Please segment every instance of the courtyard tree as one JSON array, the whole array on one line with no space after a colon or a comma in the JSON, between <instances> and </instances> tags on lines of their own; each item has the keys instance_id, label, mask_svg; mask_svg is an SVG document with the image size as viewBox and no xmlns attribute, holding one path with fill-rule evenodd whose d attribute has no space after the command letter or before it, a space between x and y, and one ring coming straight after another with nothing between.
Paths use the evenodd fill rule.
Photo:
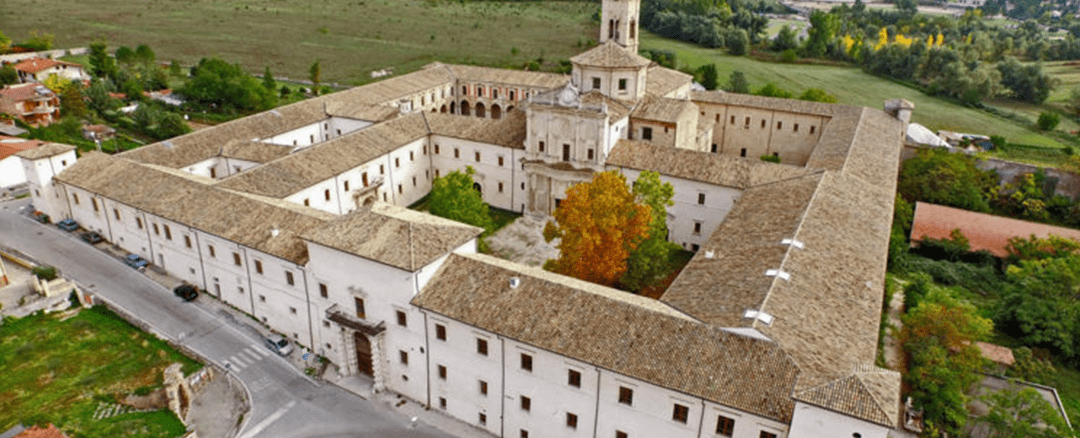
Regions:
<instances>
[{"instance_id":1,"label":"courtyard tree","mask_svg":"<svg viewBox=\"0 0 1080 438\"><path fill-rule=\"evenodd\" d=\"M627 271L627 259L648 235L652 218L650 206L638 204L626 184L625 177L613 171L594 174L592 181L577 184L567 191L567 197L554 212L557 225L555 230L546 237L561 237L559 257L545 263L545 269L595 283L610 286L614 285Z\"/></svg>"},{"instance_id":2,"label":"courtyard tree","mask_svg":"<svg viewBox=\"0 0 1080 438\"><path fill-rule=\"evenodd\" d=\"M989 433L985 436L989 438L1055 438L1071 436L1071 431L1059 413L1034 388L1028 387L1018 388L1012 387L992 392L982 398L988 408L988 414L977 421L987 425Z\"/></svg>"},{"instance_id":3,"label":"courtyard tree","mask_svg":"<svg viewBox=\"0 0 1080 438\"><path fill-rule=\"evenodd\" d=\"M627 270L620 280L621 284L628 289L636 292L659 281L666 272L673 253L680 247L666 239L668 233L667 220L667 207L674 205L673 199L674 189L670 183L662 182L659 177L659 173L651 171L643 171L633 185L632 192L639 202L650 208L651 216L648 235L629 255L627 262Z\"/></svg>"},{"instance_id":4,"label":"courtyard tree","mask_svg":"<svg viewBox=\"0 0 1080 438\"><path fill-rule=\"evenodd\" d=\"M203 58L192 70L193 75L177 92L191 102L224 111L231 109L245 111L258 111L270 109L276 104L276 94L262 86L257 79L249 75L238 65L228 63L218 58Z\"/></svg>"},{"instance_id":5,"label":"courtyard tree","mask_svg":"<svg viewBox=\"0 0 1080 438\"><path fill-rule=\"evenodd\" d=\"M490 230L494 227L490 214L488 205L484 203L480 192L474 188L473 176L476 172L471 166L467 166L465 172L457 170L435 179L430 193L429 212L434 215Z\"/></svg>"}]
</instances>

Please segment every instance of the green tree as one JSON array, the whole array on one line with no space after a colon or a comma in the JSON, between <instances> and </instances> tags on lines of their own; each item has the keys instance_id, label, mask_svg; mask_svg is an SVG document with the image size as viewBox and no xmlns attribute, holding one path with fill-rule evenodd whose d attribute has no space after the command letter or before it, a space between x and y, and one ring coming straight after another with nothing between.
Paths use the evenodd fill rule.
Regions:
<instances>
[{"instance_id":1,"label":"green tree","mask_svg":"<svg viewBox=\"0 0 1080 438\"><path fill-rule=\"evenodd\" d=\"M834 96L829 94L823 90L815 88L811 88L804 91L798 98L800 100L817 102L828 103L837 103L838 99Z\"/></svg>"},{"instance_id":2,"label":"green tree","mask_svg":"<svg viewBox=\"0 0 1080 438\"><path fill-rule=\"evenodd\" d=\"M0 86L5 85L11 84L15 84L19 82L19 78L17 72L11 64L0 66Z\"/></svg>"},{"instance_id":3,"label":"green tree","mask_svg":"<svg viewBox=\"0 0 1080 438\"><path fill-rule=\"evenodd\" d=\"M1012 98L1021 101L1039 104L1046 100L1057 81L1043 71L1041 63L1024 65L1019 62L1014 58L1009 58L1005 61L998 63L997 68L1001 75L1001 84L1008 89Z\"/></svg>"},{"instance_id":4,"label":"green tree","mask_svg":"<svg viewBox=\"0 0 1080 438\"><path fill-rule=\"evenodd\" d=\"M808 37L804 49L808 57L822 57L826 52L829 43L834 39L839 28L839 20L837 16L831 13L819 10L815 10L811 13L810 20L811 27L808 31Z\"/></svg>"},{"instance_id":5,"label":"green tree","mask_svg":"<svg viewBox=\"0 0 1080 438\"><path fill-rule=\"evenodd\" d=\"M50 33L39 34L36 30L32 30L29 34L29 38L18 44L18 46L33 51L43 51L52 49L55 36Z\"/></svg>"},{"instance_id":6,"label":"green tree","mask_svg":"<svg viewBox=\"0 0 1080 438\"><path fill-rule=\"evenodd\" d=\"M632 192L640 203L650 207L651 217L648 236L630 254L627 260L627 270L620 280L621 284L630 290L636 292L661 280L667 269L673 253L679 246L667 240L668 231L667 222L667 207L675 205L673 201L674 189L670 183L662 182L659 173L651 171L644 171L633 184Z\"/></svg>"},{"instance_id":7,"label":"green tree","mask_svg":"<svg viewBox=\"0 0 1080 438\"><path fill-rule=\"evenodd\" d=\"M1040 395L1038 391L1030 387L1017 388L1011 387L989 393L982 398L988 408L987 415L977 420L987 425L989 430L988 438L1057 438L1071 436L1072 432L1056 409Z\"/></svg>"},{"instance_id":8,"label":"green tree","mask_svg":"<svg viewBox=\"0 0 1080 438\"><path fill-rule=\"evenodd\" d=\"M595 173L592 181L576 184L567 191L567 197L554 212L558 228L548 236L561 238L558 258L545 263L545 269L595 283L611 286L627 272L627 258L648 235L652 218L651 207L637 203L634 194L627 188L625 177L614 171Z\"/></svg>"},{"instance_id":9,"label":"green tree","mask_svg":"<svg viewBox=\"0 0 1080 438\"><path fill-rule=\"evenodd\" d=\"M114 59L109 56L106 43L103 41L97 41L90 44L89 61L91 65L91 72L95 77L102 78L112 78L116 76L117 71L117 67Z\"/></svg>"},{"instance_id":10,"label":"green tree","mask_svg":"<svg viewBox=\"0 0 1080 438\"><path fill-rule=\"evenodd\" d=\"M169 65L169 74L174 77L180 77L183 75L182 68L178 60L173 59Z\"/></svg>"},{"instance_id":11,"label":"green tree","mask_svg":"<svg viewBox=\"0 0 1080 438\"><path fill-rule=\"evenodd\" d=\"M729 32L725 39L727 49L729 54L737 56L741 56L747 54L749 50L750 39L746 30L742 29L734 29Z\"/></svg>"},{"instance_id":12,"label":"green tree","mask_svg":"<svg viewBox=\"0 0 1080 438\"><path fill-rule=\"evenodd\" d=\"M1060 122L1060 116L1058 113L1050 111L1045 111L1039 113L1036 125L1040 130L1049 131L1056 129Z\"/></svg>"},{"instance_id":13,"label":"green tree","mask_svg":"<svg viewBox=\"0 0 1080 438\"><path fill-rule=\"evenodd\" d=\"M795 31L789 26L785 24L781 28L776 36L773 40L771 48L777 52L782 52L791 49L797 49L799 45Z\"/></svg>"},{"instance_id":14,"label":"green tree","mask_svg":"<svg viewBox=\"0 0 1080 438\"><path fill-rule=\"evenodd\" d=\"M4 52L9 51L12 40L8 37L0 30L0 52Z\"/></svg>"},{"instance_id":15,"label":"green tree","mask_svg":"<svg viewBox=\"0 0 1080 438\"><path fill-rule=\"evenodd\" d=\"M729 92L735 93L748 94L750 91L748 82L743 72L736 70L731 75L729 78L729 82L725 90Z\"/></svg>"},{"instance_id":16,"label":"green tree","mask_svg":"<svg viewBox=\"0 0 1080 438\"><path fill-rule=\"evenodd\" d=\"M140 45L135 48L134 54L134 60L138 62L144 63L151 64L156 62L156 55L150 47L146 45Z\"/></svg>"},{"instance_id":17,"label":"green tree","mask_svg":"<svg viewBox=\"0 0 1080 438\"><path fill-rule=\"evenodd\" d=\"M701 77L701 84L708 90L715 90L718 86L718 72L715 64L704 64L698 70L698 72Z\"/></svg>"},{"instance_id":18,"label":"green tree","mask_svg":"<svg viewBox=\"0 0 1080 438\"><path fill-rule=\"evenodd\" d=\"M790 98L793 96L791 92L782 89L772 83L769 83L764 86L753 93L754 95L770 97L785 98Z\"/></svg>"},{"instance_id":19,"label":"green tree","mask_svg":"<svg viewBox=\"0 0 1080 438\"><path fill-rule=\"evenodd\" d=\"M134 51L130 48L126 46L121 46L115 51L114 56L117 63L121 65L131 64L137 61L136 55Z\"/></svg>"},{"instance_id":20,"label":"green tree","mask_svg":"<svg viewBox=\"0 0 1080 438\"><path fill-rule=\"evenodd\" d=\"M262 84L266 89L271 90L276 90L277 86L269 68L270 67L266 67L264 73L262 80Z\"/></svg>"},{"instance_id":21,"label":"green tree","mask_svg":"<svg viewBox=\"0 0 1080 438\"><path fill-rule=\"evenodd\" d=\"M270 109L276 104L277 98L273 91L265 89L258 80L244 72L240 66L227 63L219 58L203 58L193 69L193 75L177 92L189 101L223 111L233 110L250 111L258 111Z\"/></svg>"},{"instance_id":22,"label":"green tree","mask_svg":"<svg viewBox=\"0 0 1080 438\"><path fill-rule=\"evenodd\" d=\"M989 212L990 208L989 202L997 187L997 178L995 173L980 170L976 167L974 159L964 154L955 154L939 149L922 150L913 158L903 163L900 173L898 191L903 198L909 202L919 201L945 205L978 212Z\"/></svg>"},{"instance_id":23,"label":"green tree","mask_svg":"<svg viewBox=\"0 0 1080 438\"><path fill-rule=\"evenodd\" d=\"M309 79L313 84L312 90L313 94L318 95L319 89L321 82L321 69L319 61L315 61L309 69Z\"/></svg>"},{"instance_id":24,"label":"green tree","mask_svg":"<svg viewBox=\"0 0 1080 438\"><path fill-rule=\"evenodd\" d=\"M965 394L980 377L977 373L982 364L981 353L973 343L989 335L993 326L990 321L979 316L975 308L952 297L946 289L933 287L916 308L904 315L901 343L909 359L908 373L904 375L914 405L924 411L924 420L930 428L958 436L968 417L966 407L968 401Z\"/></svg>"},{"instance_id":25,"label":"green tree","mask_svg":"<svg viewBox=\"0 0 1080 438\"><path fill-rule=\"evenodd\" d=\"M465 172L457 170L435 179L430 193L429 212L434 215L490 230L494 227L488 205L484 203L480 192L474 188L473 176L476 172L471 166L467 166Z\"/></svg>"},{"instance_id":26,"label":"green tree","mask_svg":"<svg viewBox=\"0 0 1080 438\"><path fill-rule=\"evenodd\" d=\"M1074 360L1080 355L1080 288L1080 254L1070 253L1064 256L1040 259L1021 260L1019 265L1010 265L1006 270L1006 277L1009 282L997 304L995 319L1000 330L1021 341L1027 346L1045 348L1065 359Z\"/></svg>"}]
</instances>

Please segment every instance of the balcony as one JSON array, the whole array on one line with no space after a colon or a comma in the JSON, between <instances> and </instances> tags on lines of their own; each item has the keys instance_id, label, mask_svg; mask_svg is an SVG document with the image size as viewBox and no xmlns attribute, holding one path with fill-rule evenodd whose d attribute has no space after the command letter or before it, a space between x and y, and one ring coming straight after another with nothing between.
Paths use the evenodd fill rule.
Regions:
<instances>
[{"instance_id":1,"label":"balcony","mask_svg":"<svg viewBox=\"0 0 1080 438\"><path fill-rule=\"evenodd\" d=\"M327 319L345 327L352 329L370 336L377 335L385 330L385 322L380 322L374 325L367 321L360 319L345 312L336 304L329 308L326 312Z\"/></svg>"}]
</instances>

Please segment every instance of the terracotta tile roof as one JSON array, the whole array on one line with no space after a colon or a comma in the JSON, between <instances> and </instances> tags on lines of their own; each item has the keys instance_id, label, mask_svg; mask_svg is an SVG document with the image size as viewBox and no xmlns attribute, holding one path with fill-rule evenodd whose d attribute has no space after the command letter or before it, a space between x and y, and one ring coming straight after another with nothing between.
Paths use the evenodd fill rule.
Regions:
<instances>
[{"instance_id":1,"label":"terracotta tile roof","mask_svg":"<svg viewBox=\"0 0 1080 438\"><path fill-rule=\"evenodd\" d=\"M290 146L286 146L257 141L231 140L222 147L219 154L221 157L237 159L257 163L266 163L287 156L293 148Z\"/></svg>"},{"instance_id":2,"label":"terracotta tile roof","mask_svg":"<svg viewBox=\"0 0 1080 438\"><path fill-rule=\"evenodd\" d=\"M345 101L354 104L379 105L394 105L401 99L437 87L448 87L454 85L454 77L450 71L444 68L425 68L418 71L382 80L358 87L328 95L330 101Z\"/></svg>"},{"instance_id":3,"label":"terracotta tile roof","mask_svg":"<svg viewBox=\"0 0 1080 438\"><path fill-rule=\"evenodd\" d=\"M1011 366L1015 363L1015 358L1011 349L999 345L982 342L976 342L975 344L979 349L983 358L1002 365Z\"/></svg>"},{"instance_id":4,"label":"terracotta tile roof","mask_svg":"<svg viewBox=\"0 0 1080 438\"><path fill-rule=\"evenodd\" d=\"M797 368L777 344L730 333L696 322L656 301L483 255L452 254L412 303L419 307L529 345L667 388L782 422L790 421L793 408L791 393L798 374ZM510 286L511 277L521 279L516 289Z\"/></svg>"},{"instance_id":5,"label":"terracotta tile roof","mask_svg":"<svg viewBox=\"0 0 1080 438\"><path fill-rule=\"evenodd\" d=\"M355 211L307 233L302 237L312 242L412 272L418 270L480 235L484 229L404 208L377 202L369 211Z\"/></svg>"},{"instance_id":6,"label":"terracotta tile roof","mask_svg":"<svg viewBox=\"0 0 1080 438\"><path fill-rule=\"evenodd\" d=\"M1007 256L1006 247L1010 238L1016 237L1027 238L1032 235L1039 237L1055 235L1080 241L1080 230L1055 226L980 213L939 205L917 202L910 238L913 246L925 238L948 239L953 230L958 229L969 241L972 251L986 250L999 257Z\"/></svg>"},{"instance_id":7,"label":"terracotta tile roof","mask_svg":"<svg viewBox=\"0 0 1080 438\"><path fill-rule=\"evenodd\" d=\"M850 375L816 387L797 392L794 397L797 400L827 409L855 416L891 428L895 427L899 413L899 407L895 394L899 394L901 381L901 373L875 367L871 365L864 365Z\"/></svg>"},{"instance_id":8,"label":"terracotta tile roof","mask_svg":"<svg viewBox=\"0 0 1080 438\"><path fill-rule=\"evenodd\" d=\"M653 65L647 70L646 89L646 94L654 96L669 97L674 97L668 95L680 87L689 85L693 80L692 76L681 72L657 65Z\"/></svg>"},{"instance_id":9,"label":"terracotta tile roof","mask_svg":"<svg viewBox=\"0 0 1080 438\"><path fill-rule=\"evenodd\" d=\"M26 83L22 84L9 85L0 89L0 98L13 101L18 102L34 99L47 99L55 97L54 93L42 84L36 83Z\"/></svg>"},{"instance_id":10,"label":"terracotta tile roof","mask_svg":"<svg viewBox=\"0 0 1080 438\"><path fill-rule=\"evenodd\" d=\"M334 218L331 214L281 201L272 202L266 199L212 187L213 180L189 174L183 171L161 166L142 164L121 157L92 152L85 155L65 171L55 177L58 181L92 192L132 207L203 231L298 264L306 264L308 255L305 243L299 238L301 234Z\"/></svg>"},{"instance_id":11,"label":"terracotta tile roof","mask_svg":"<svg viewBox=\"0 0 1080 438\"><path fill-rule=\"evenodd\" d=\"M283 198L354 168L390 152L409 142L425 137L429 132L422 113L415 113L376 125L309 147L223 180L219 183L219 187L276 198Z\"/></svg>"},{"instance_id":12,"label":"terracotta tile roof","mask_svg":"<svg viewBox=\"0 0 1080 438\"><path fill-rule=\"evenodd\" d=\"M517 149L523 149L526 135L526 116L524 111L516 110L504 114L502 119L493 121L474 117L437 113L424 113L426 118L431 134L502 146Z\"/></svg>"},{"instance_id":13,"label":"terracotta tile roof","mask_svg":"<svg viewBox=\"0 0 1080 438\"><path fill-rule=\"evenodd\" d=\"M50 423L47 428L42 428L39 426L34 426L15 436L15 438L68 438L65 434Z\"/></svg>"},{"instance_id":14,"label":"terracotta tile roof","mask_svg":"<svg viewBox=\"0 0 1080 438\"><path fill-rule=\"evenodd\" d=\"M56 143L47 143L34 148L19 152L14 155L25 159L32 160L55 156L64 153L75 150L76 146Z\"/></svg>"},{"instance_id":15,"label":"terracotta tile roof","mask_svg":"<svg viewBox=\"0 0 1080 438\"><path fill-rule=\"evenodd\" d=\"M335 117L342 117L372 122L376 123L388 120L398 115L400 111L397 107L358 103L342 100L326 101L325 110L327 115Z\"/></svg>"},{"instance_id":16,"label":"terracotta tile roof","mask_svg":"<svg viewBox=\"0 0 1080 438\"><path fill-rule=\"evenodd\" d=\"M594 67L619 68L641 68L650 65L652 61L637 54L619 45L612 40L609 40L596 47L575 56L570 59L571 63Z\"/></svg>"},{"instance_id":17,"label":"terracotta tile roof","mask_svg":"<svg viewBox=\"0 0 1080 438\"><path fill-rule=\"evenodd\" d=\"M427 67L444 67L460 82L477 82L510 86L533 87L545 89L552 89L562 87L570 81L570 77L566 75L550 73L517 70L501 69L475 66L434 63Z\"/></svg>"},{"instance_id":18,"label":"terracotta tile roof","mask_svg":"<svg viewBox=\"0 0 1080 438\"><path fill-rule=\"evenodd\" d=\"M2 160L17 153L30 150L40 146L45 143L38 140L30 140L14 137L0 136L0 160Z\"/></svg>"},{"instance_id":19,"label":"terracotta tile roof","mask_svg":"<svg viewBox=\"0 0 1080 438\"><path fill-rule=\"evenodd\" d=\"M674 124L688 114L697 112L697 106L688 100L648 96L642 99L634 109L631 115L633 119L653 121Z\"/></svg>"},{"instance_id":20,"label":"terracotta tile roof","mask_svg":"<svg viewBox=\"0 0 1080 438\"><path fill-rule=\"evenodd\" d=\"M753 159L661 146L646 141L634 140L619 140L608 156L606 165L642 170L656 171L664 175L735 188L747 188L775 181L783 180L821 172L816 170L787 165L764 162L759 159Z\"/></svg>"},{"instance_id":21,"label":"terracotta tile roof","mask_svg":"<svg viewBox=\"0 0 1080 438\"><path fill-rule=\"evenodd\" d=\"M42 58L30 58L18 63L13 67L18 71L27 72L25 73L34 74L49 68L60 65L65 65L71 67L75 67L79 69L84 69L81 65L73 63Z\"/></svg>"}]
</instances>

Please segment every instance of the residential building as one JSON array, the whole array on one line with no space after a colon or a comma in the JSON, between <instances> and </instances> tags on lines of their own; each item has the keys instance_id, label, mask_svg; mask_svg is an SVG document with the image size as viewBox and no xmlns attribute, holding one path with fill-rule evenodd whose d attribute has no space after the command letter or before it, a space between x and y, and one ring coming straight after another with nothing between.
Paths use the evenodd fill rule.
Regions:
<instances>
[{"instance_id":1,"label":"residential building","mask_svg":"<svg viewBox=\"0 0 1080 438\"><path fill-rule=\"evenodd\" d=\"M51 76L55 75L68 80L80 82L89 82L92 78L82 65L74 63L44 58L30 58L17 63L14 67L22 83L43 82Z\"/></svg>"},{"instance_id":2,"label":"residential building","mask_svg":"<svg viewBox=\"0 0 1080 438\"><path fill-rule=\"evenodd\" d=\"M60 118L60 99L53 91L38 83L25 83L6 86L0 89L0 111L20 119L30 125L41 126L48 125Z\"/></svg>"},{"instance_id":3,"label":"residential building","mask_svg":"<svg viewBox=\"0 0 1080 438\"><path fill-rule=\"evenodd\" d=\"M0 189L14 186L26 183L26 177L22 165L22 161L15 154L38 147L45 143L38 140L29 140L21 138L0 135Z\"/></svg>"}]
</instances>

